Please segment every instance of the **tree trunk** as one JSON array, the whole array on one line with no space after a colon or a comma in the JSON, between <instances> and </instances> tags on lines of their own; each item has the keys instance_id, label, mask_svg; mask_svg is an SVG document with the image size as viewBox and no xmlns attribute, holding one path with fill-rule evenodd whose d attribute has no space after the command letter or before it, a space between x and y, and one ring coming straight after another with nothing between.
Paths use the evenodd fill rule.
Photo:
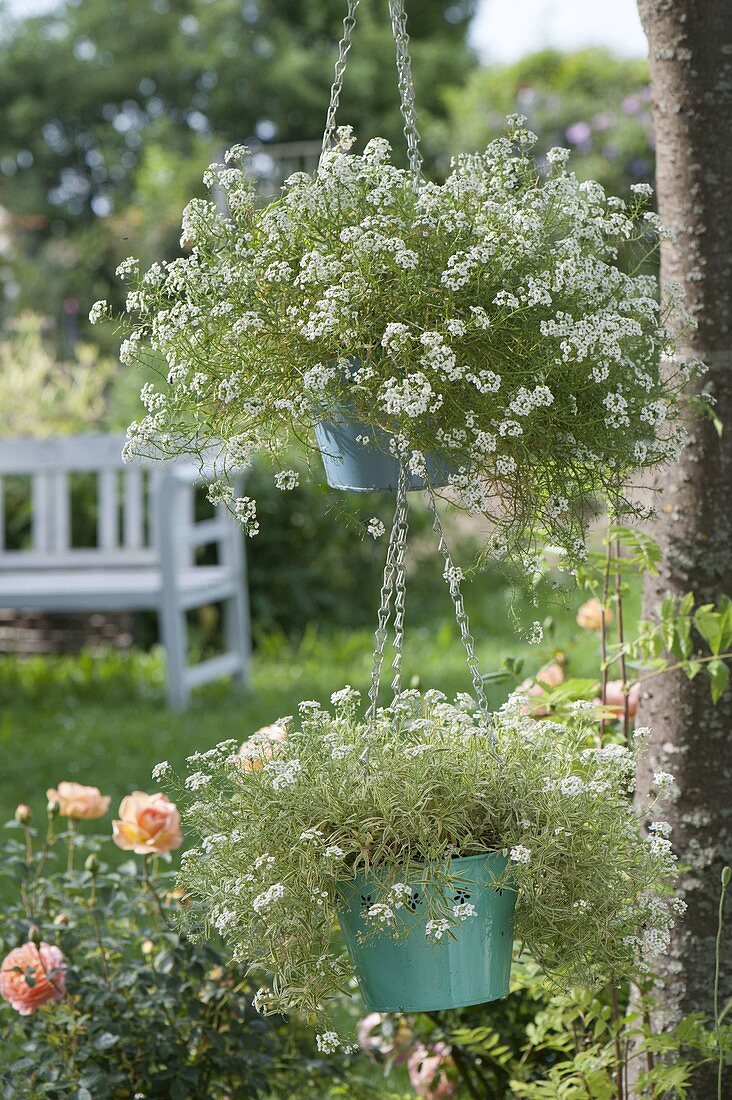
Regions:
<instances>
[{"instance_id":1,"label":"tree trunk","mask_svg":"<svg viewBox=\"0 0 732 1100\"><path fill-rule=\"evenodd\" d=\"M697 385L712 392L725 429L721 439L709 421L692 425L690 444L676 466L660 474L655 532L666 553L661 576L647 578L644 597L646 615L650 618L664 594L694 591L704 601L732 591L732 4L727 0L638 0L641 18L648 37L657 152L657 188L660 218L679 232L676 241L664 241L661 259L662 284L681 284L698 329L681 340L682 357L698 357L708 364L709 372ZM703 673L691 682L681 675L670 674L650 682L641 702L641 721L652 728L649 756L638 779L640 800L647 794L653 771L660 769L674 772L681 794L668 813L680 862L691 867L682 877L682 890L689 909L674 933L671 954L662 967L663 985L659 992L665 1017L672 1019L693 1011L711 1012L717 909L722 866L732 863L732 690L728 690L716 707L711 705L708 680ZM695 1100L708 1100L717 1094L713 1068L701 1075L692 1094ZM728 936L722 978L723 997L732 997L732 937ZM723 1095L732 1097L732 1076Z\"/></svg>"}]
</instances>

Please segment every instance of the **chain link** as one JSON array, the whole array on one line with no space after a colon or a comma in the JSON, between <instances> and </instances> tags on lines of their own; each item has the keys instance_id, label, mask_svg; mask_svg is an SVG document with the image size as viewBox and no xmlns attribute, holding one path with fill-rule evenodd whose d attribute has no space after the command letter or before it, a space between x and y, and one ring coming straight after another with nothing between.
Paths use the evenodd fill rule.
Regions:
<instances>
[{"instance_id":1,"label":"chain link","mask_svg":"<svg viewBox=\"0 0 732 1100\"><path fill-rule=\"evenodd\" d=\"M351 47L353 31L356 23L356 11L360 0L348 0L348 9L343 21L343 34L339 43L339 52L335 67L330 99L323 137L320 160L331 147L334 141L336 130L336 116L341 94L348 53Z\"/></svg>"},{"instance_id":2,"label":"chain link","mask_svg":"<svg viewBox=\"0 0 732 1100\"><path fill-rule=\"evenodd\" d=\"M390 533L381 591L381 596L372 665L372 679L369 695L368 721L372 723L376 719L380 681L391 610L391 601L396 587L394 636L394 680L392 684L396 693L401 679L401 666L403 647L404 606L405 594L405 557L408 526L407 521L407 471L401 466L397 490L395 512Z\"/></svg>"},{"instance_id":3,"label":"chain link","mask_svg":"<svg viewBox=\"0 0 732 1100\"><path fill-rule=\"evenodd\" d=\"M406 25L407 19L403 0L389 0L389 8L396 51L396 61L400 99L400 107L404 123L403 131L406 139L409 164L415 188L419 187L422 177L422 158L419 148L420 137L417 126L417 119L408 34Z\"/></svg>"},{"instance_id":4,"label":"chain link","mask_svg":"<svg viewBox=\"0 0 732 1100\"><path fill-rule=\"evenodd\" d=\"M394 638L393 645L394 654L392 665L394 673L391 686L394 697L400 693L402 671L406 590L406 575L405 562L408 532L407 471L404 464L400 464L400 471L397 492L398 504L395 519L398 529L395 546L395 560Z\"/></svg>"},{"instance_id":5,"label":"chain link","mask_svg":"<svg viewBox=\"0 0 732 1100\"><path fill-rule=\"evenodd\" d=\"M401 112L404 124L403 130L406 141L409 165L416 190L422 179L422 158L419 148L420 137L417 126L417 118L407 26L407 19L403 0L389 0L389 9L396 52L396 63ZM343 21L343 34L340 41L322 143L320 160L333 145L336 132L336 117L356 19L356 10L360 0L348 0L347 13Z\"/></svg>"},{"instance_id":6,"label":"chain link","mask_svg":"<svg viewBox=\"0 0 732 1100\"><path fill-rule=\"evenodd\" d=\"M467 658L467 662L479 708L486 722L488 735L494 747L496 740L477 658L474 651L475 641L470 631L469 620L465 611L459 583L462 573L455 567L445 539L432 486L427 484L427 491L429 506L433 516L433 531L438 535L438 551L442 554L445 565L443 575L448 585L455 609L456 619Z\"/></svg>"}]
</instances>

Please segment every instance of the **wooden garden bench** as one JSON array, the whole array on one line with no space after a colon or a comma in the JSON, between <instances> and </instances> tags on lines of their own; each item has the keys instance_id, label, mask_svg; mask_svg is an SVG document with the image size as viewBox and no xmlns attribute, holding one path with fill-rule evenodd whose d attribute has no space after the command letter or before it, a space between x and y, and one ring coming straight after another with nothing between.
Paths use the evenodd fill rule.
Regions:
<instances>
[{"instance_id":1,"label":"wooden garden bench","mask_svg":"<svg viewBox=\"0 0 732 1100\"><path fill-rule=\"evenodd\" d=\"M194 522L195 484L205 479L194 465L184 462L124 464L121 458L123 436L93 435L34 440L0 440L0 608L64 611L156 610L167 661L167 695L171 706L186 707L191 688L228 674L245 679L250 653L250 629L243 536L240 527L223 506L216 507L212 518ZM192 665L188 663L187 611L220 601L224 607L225 653ZM92 545L79 546L72 498L76 478L96 480L95 536ZM7 498L17 494L29 504L29 521L23 538L10 532ZM196 564L196 549L213 544L216 548L216 564Z\"/></svg>"}]
</instances>

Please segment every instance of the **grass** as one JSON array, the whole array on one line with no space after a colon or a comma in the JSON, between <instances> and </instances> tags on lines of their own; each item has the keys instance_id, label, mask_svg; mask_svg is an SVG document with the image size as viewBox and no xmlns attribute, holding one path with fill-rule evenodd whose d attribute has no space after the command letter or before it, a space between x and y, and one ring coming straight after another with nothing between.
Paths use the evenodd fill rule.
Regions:
<instances>
[{"instance_id":1,"label":"grass","mask_svg":"<svg viewBox=\"0 0 732 1100\"><path fill-rule=\"evenodd\" d=\"M369 631L337 632L311 627L297 644L272 636L262 640L253 658L251 684L245 691L225 682L198 690L187 713L169 711L164 702L164 662L159 651L26 659L0 657L0 821L10 817L18 801L28 802L35 814L44 812L46 788L66 779L97 785L112 797L114 806L131 789L152 789L151 767L163 758L178 766L191 751L204 750L224 738L244 738L260 726L296 711L298 701L305 698L327 699L332 691L348 683L367 693L373 638ZM572 605L553 608L552 628L540 646L528 647L510 623L511 592L507 587L488 586L480 579L470 585L473 591L465 602L476 610L473 619L477 651L483 673L497 670L506 657L525 657L525 672L533 672L558 649L566 653L570 675L597 675L599 656L595 639L579 631L574 622L574 608L581 598L575 595ZM471 689L457 628L449 616L449 605L443 593L444 603L422 606L411 625L408 621L404 684L439 687L449 693ZM488 701L498 705L512 685L491 685ZM524 622L544 616L525 603L518 607ZM383 677L384 698L391 678L388 654Z\"/></svg>"}]
</instances>

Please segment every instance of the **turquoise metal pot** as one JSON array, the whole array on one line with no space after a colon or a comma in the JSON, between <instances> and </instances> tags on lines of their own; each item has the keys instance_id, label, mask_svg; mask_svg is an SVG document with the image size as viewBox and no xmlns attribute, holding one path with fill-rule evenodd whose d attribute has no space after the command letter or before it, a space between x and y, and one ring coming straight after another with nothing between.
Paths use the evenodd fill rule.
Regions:
<instances>
[{"instance_id":1,"label":"turquoise metal pot","mask_svg":"<svg viewBox=\"0 0 732 1100\"><path fill-rule=\"evenodd\" d=\"M474 1005L494 1000L508 994L513 944L513 920L516 892L505 887L497 889L494 884L504 872L508 861L500 852L454 859L450 870L461 878L445 895L449 906L470 902L478 912L454 928L455 939L446 935L437 943L425 936L426 913L425 888L415 883L408 907L397 911L397 939L388 930L375 932L364 920L365 912L378 898L372 882L362 876L356 878L338 915L346 944L355 967L364 1001L368 1010L384 1012L426 1012Z\"/></svg>"},{"instance_id":2,"label":"turquoise metal pot","mask_svg":"<svg viewBox=\"0 0 732 1100\"><path fill-rule=\"evenodd\" d=\"M375 430L364 424L345 421L336 423L324 420L316 426L316 437L323 460L328 484L334 488L356 492L366 492L378 490L396 491L399 477L399 461L388 451L389 437L383 430ZM449 471L446 466L427 454L426 461L429 483L434 489L447 484ZM426 488L425 479L410 473L408 480L408 491ZM359 436L368 436L373 441L366 445L356 441Z\"/></svg>"}]
</instances>

